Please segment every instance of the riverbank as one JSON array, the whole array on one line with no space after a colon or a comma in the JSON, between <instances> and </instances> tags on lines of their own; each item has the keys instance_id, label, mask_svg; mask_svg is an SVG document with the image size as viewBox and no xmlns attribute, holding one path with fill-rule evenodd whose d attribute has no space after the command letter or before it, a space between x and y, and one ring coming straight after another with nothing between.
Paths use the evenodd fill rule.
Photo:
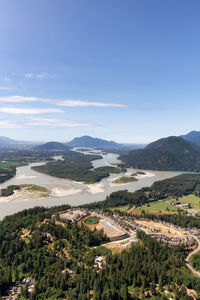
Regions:
<instances>
[{"instance_id":1,"label":"riverbank","mask_svg":"<svg viewBox=\"0 0 200 300\"><path fill-rule=\"evenodd\" d=\"M111 187L114 187L123 185L128 184L132 184L132 183L141 179L150 178L155 176L155 174L151 172L145 171L140 172L144 174L136 173L138 170L135 173L134 171L129 169L125 174L124 172L122 176L121 173L119 176L111 177L108 180ZM120 179L124 177L130 178L135 178L136 180L133 179L133 181L125 182L121 181L120 183ZM134 172L134 177L133 175Z\"/></svg>"},{"instance_id":2,"label":"riverbank","mask_svg":"<svg viewBox=\"0 0 200 300\"><path fill-rule=\"evenodd\" d=\"M45 187L48 191L47 196L41 197L36 194L24 194L20 196L16 195L11 198L6 199L6 198L1 199L0 204L0 220L7 215L18 211L36 206L44 206L48 207L57 205L68 204L74 206L76 206L103 200L113 192L126 189L130 192L133 192L143 187L150 186L156 181L157 181L173 177L179 174L174 172L144 171L146 173L137 175L138 181L124 184L112 184L112 181L117 177L124 176L125 172L117 175L113 174L97 183L87 185L82 182L78 182L66 179L58 178L34 171L31 166L37 166L45 164L45 162L39 163L32 163L26 166L20 167L17 168L16 176L4 183L0 185L0 189L5 188L10 185L34 184ZM118 155L109 153L110 154L103 155L102 159L92 161L93 168L115 164L120 162L118 159ZM138 171L130 168L128 171L129 175Z\"/></svg>"},{"instance_id":3,"label":"riverbank","mask_svg":"<svg viewBox=\"0 0 200 300\"><path fill-rule=\"evenodd\" d=\"M32 185L21 185L19 189L14 191L14 194L6 197L0 197L0 203L15 202L27 201L45 198L50 196L47 189L43 187Z\"/></svg>"}]
</instances>

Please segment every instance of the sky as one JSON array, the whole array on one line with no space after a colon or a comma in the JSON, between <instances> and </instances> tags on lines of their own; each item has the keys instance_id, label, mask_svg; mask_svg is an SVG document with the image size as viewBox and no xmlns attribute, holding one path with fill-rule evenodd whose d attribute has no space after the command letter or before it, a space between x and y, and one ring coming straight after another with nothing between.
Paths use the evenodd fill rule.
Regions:
<instances>
[{"instance_id":1,"label":"sky","mask_svg":"<svg viewBox=\"0 0 200 300\"><path fill-rule=\"evenodd\" d=\"M199 114L200 110L200 0L194 0L100 0L0 0L0 135L20 140L43 141L68 141L77 136L87 135L125 143L148 143L162 137L184 134L192 130L200 130Z\"/></svg>"}]
</instances>

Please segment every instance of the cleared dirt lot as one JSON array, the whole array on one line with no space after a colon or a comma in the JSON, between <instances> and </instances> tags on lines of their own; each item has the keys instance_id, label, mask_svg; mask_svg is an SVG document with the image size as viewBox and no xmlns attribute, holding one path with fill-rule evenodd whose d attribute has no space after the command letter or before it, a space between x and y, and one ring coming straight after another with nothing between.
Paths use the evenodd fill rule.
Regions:
<instances>
[{"instance_id":1,"label":"cleared dirt lot","mask_svg":"<svg viewBox=\"0 0 200 300\"><path fill-rule=\"evenodd\" d=\"M157 232L161 234L163 234L169 237L184 237L187 235L186 231L182 231L170 226L168 226L164 224L157 222L150 221L144 220L135 220L136 223L143 226L145 226L148 228L146 229L149 233L153 233Z\"/></svg>"}]
</instances>

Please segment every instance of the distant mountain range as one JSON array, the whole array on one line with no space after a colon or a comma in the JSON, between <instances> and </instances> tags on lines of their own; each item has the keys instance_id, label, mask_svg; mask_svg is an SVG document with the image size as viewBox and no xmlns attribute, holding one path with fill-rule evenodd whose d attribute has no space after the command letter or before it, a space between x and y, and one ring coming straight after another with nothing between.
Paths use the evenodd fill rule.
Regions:
<instances>
[{"instance_id":1,"label":"distant mountain range","mask_svg":"<svg viewBox=\"0 0 200 300\"><path fill-rule=\"evenodd\" d=\"M23 145L27 145L25 144L29 145L34 143L33 142L21 141L15 140L7 137L1 136L0 137L0 147L3 146L8 146Z\"/></svg>"},{"instance_id":2,"label":"distant mountain range","mask_svg":"<svg viewBox=\"0 0 200 300\"><path fill-rule=\"evenodd\" d=\"M36 150L45 151L51 151L58 150L56 151L61 150L59 151L69 150L70 148L69 146L62 143L56 142L49 142L44 144L43 144L35 147Z\"/></svg>"},{"instance_id":3,"label":"distant mountain range","mask_svg":"<svg viewBox=\"0 0 200 300\"><path fill-rule=\"evenodd\" d=\"M184 135L179 136L186 140L195 144L200 145L200 131L193 131L189 132L189 133L185 135Z\"/></svg>"},{"instance_id":4,"label":"distant mountain range","mask_svg":"<svg viewBox=\"0 0 200 300\"><path fill-rule=\"evenodd\" d=\"M123 144L119 144L113 141L108 141L103 139L95 138L88 136L84 136L80 137L77 137L75 138L71 141L67 143L68 146L73 147L86 147L93 148L106 147L115 148L119 148L123 146Z\"/></svg>"},{"instance_id":5,"label":"distant mountain range","mask_svg":"<svg viewBox=\"0 0 200 300\"><path fill-rule=\"evenodd\" d=\"M134 150L130 151L129 153L120 157L123 162L125 162L126 166L142 169L156 170L160 170L189 171L200 171L200 149L197 145L187 141L180 137L172 136L171 137L163 138L156 141L148 145L144 149Z\"/></svg>"}]
</instances>

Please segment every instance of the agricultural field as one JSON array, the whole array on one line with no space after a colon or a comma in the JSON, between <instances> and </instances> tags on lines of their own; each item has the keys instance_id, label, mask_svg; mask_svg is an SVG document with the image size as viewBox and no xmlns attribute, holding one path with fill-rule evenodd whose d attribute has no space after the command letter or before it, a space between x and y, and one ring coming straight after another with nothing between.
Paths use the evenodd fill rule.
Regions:
<instances>
[{"instance_id":1,"label":"agricultural field","mask_svg":"<svg viewBox=\"0 0 200 300\"><path fill-rule=\"evenodd\" d=\"M0 169L8 168L12 167L16 167L21 166L26 164L24 162L23 164L20 162L14 161L16 162L12 161L6 161L4 162L0 162Z\"/></svg>"}]
</instances>

